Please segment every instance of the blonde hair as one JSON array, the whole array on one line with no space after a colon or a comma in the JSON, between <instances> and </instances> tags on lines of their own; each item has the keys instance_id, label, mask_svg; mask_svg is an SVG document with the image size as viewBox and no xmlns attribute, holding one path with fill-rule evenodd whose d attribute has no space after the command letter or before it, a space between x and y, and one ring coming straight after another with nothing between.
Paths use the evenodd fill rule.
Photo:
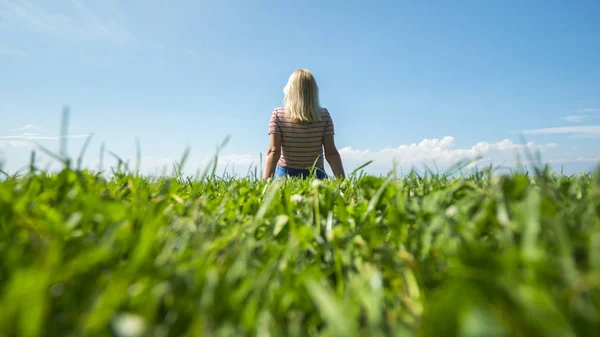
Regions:
<instances>
[{"instance_id":1,"label":"blonde hair","mask_svg":"<svg viewBox=\"0 0 600 337\"><path fill-rule=\"evenodd\" d=\"M294 120L307 123L321 121L321 115L319 99L319 88L313 75L308 69L300 69L291 74L283 91L285 95L284 98L284 111Z\"/></svg>"}]
</instances>

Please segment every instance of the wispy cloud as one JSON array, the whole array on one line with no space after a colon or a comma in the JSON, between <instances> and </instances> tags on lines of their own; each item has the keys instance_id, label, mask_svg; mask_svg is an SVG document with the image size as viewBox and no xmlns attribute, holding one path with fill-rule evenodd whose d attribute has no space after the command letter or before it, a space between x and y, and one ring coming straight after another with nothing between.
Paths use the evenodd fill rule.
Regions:
<instances>
[{"instance_id":1,"label":"wispy cloud","mask_svg":"<svg viewBox=\"0 0 600 337\"><path fill-rule=\"evenodd\" d=\"M231 154L229 155L225 155L219 156L218 161L222 163L228 163L236 165L246 165L246 166L254 164L258 164L260 157L247 154ZM207 158L203 163L208 163L213 158Z\"/></svg>"},{"instance_id":2,"label":"wispy cloud","mask_svg":"<svg viewBox=\"0 0 600 337\"><path fill-rule=\"evenodd\" d=\"M260 169L259 165L261 163L259 155L243 154L234 153L236 154L220 154L218 157L218 164L216 169L218 172L222 172L226 169L230 173L234 173L236 172L244 174L248 172L248 169L253 168L252 169L256 168ZM200 167L203 172L206 168L210 169L214 164L214 157L210 156L203 159L200 163ZM263 158L263 164L264 162L264 156Z\"/></svg>"},{"instance_id":3,"label":"wispy cloud","mask_svg":"<svg viewBox=\"0 0 600 337\"><path fill-rule=\"evenodd\" d=\"M56 10L56 6L48 6L44 7L32 1L0 1L0 12L3 12L2 19L6 22L62 39L81 39L86 40L97 39L120 43L128 42L134 39L134 34L121 23L115 22L119 15L110 15L116 13L109 13L103 16L79 0L70 0L67 7L60 11Z\"/></svg>"},{"instance_id":4,"label":"wispy cloud","mask_svg":"<svg viewBox=\"0 0 600 337\"><path fill-rule=\"evenodd\" d=\"M22 56L26 55L25 51L18 49L1 46L0 47L0 55L7 56Z\"/></svg>"},{"instance_id":5,"label":"wispy cloud","mask_svg":"<svg viewBox=\"0 0 600 337\"><path fill-rule=\"evenodd\" d=\"M43 129L39 126L34 125L30 124L27 124L23 126L15 129L10 130L12 131L42 131Z\"/></svg>"},{"instance_id":6,"label":"wispy cloud","mask_svg":"<svg viewBox=\"0 0 600 337\"><path fill-rule=\"evenodd\" d=\"M77 138L85 138L90 136L88 135L75 135L53 136L43 136L38 134L32 133L25 133L21 135L11 136L0 136L0 141L23 140L58 140L62 138L72 139Z\"/></svg>"},{"instance_id":7,"label":"wispy cloud","mask_svg":"<svg viewBox=\"0 0 600 337\"><path fill-rule=\"evenodd\" d=\"M562 117L561 120L563 120L569 123L580 123L584 121L585 120L594 118L596 116L592 116L593 112L594 113L600 112L600 108L581 108L583 109L578 109L575 115L570 115Z\"/></svg>"},{"instance_id":8,"label":"wispy cloud","mask_svg":"<svg viewBox=\"0 0 600 337\"><path fill-rule=\"evenodd\" d=\"M22 147L29 148L33 147L34 144L30 141L14 140L0 140L0 148L4 148L8 146L11 147L18 147L16 148Z\"/></svg>"},{"instance_id":9,"label":"wispy cloud","mask_svg":"<svg viewBox=\"0 0 600 337\"><path fill-rule=\"evenodd\" d=\"M58 136L48 136L35 132L30 132L32 131L41 131L43 128L29 124L14 130L25 131L29 131L29 132L24 132L18 135L6 135L0 136L0 145L3 147L9 146L12 147L33 147L35 141L54 141L65 138L68 139L86 138L91 135L85 134L77 134Z\"/></svg>"},{"instance_id":10,"label":"wispy cloud","mask_svg":"<svg viewBox=\"0 0 600 337\"><path fill-rule=\"evenodd\" d=\"M147 172L151 172L153 173L165 169L170 170L173 166L174 160L170 159L171 158L163 157L146 156L141 158L141 163L140 161L141 169Z\"/></svg>"},{"instance_id":11,"label":"wispy cloud","mask_svg":"<svg viewBox=\"0 0 600 337\"><path fill-rule=\"evenodd\" d=\"M600 138L600 134L570 134L568 138L571 139L595 139Z\"/></svg>"},{"instance_id":12,"label":"wispy cloud","mask_svg":"<svg viewBox=\"0 0 600 337\"><path fill-rule=\"evenodd\" d=\"M562 118L561 119L567 122L572 123L580 123L589 117L586 115L570 115Z\"/></svg>"},{"instance_id":13,"label":"wispy cloud","mask_svg":"<svg viewBox=\"0 0 600 337\"><path fill-rule=\"evenodd\" d=\"M548 128L542 128L538 129L524 130L523 133L528 134L573 134L596 135L600 135L600 125L585 125L581 126L558 127Z\"/></svg>"},{"instance_id":14,"label":"wispy cloud","mask_svg":"<svg viewBox=\"0 0 600 337\"><path fill-rule=\"evenodd\" d=\"M581 108L583 109L579 109L578 112L583 113L593 113L600 112L600 108Z\"/></svg>"}]
</instances>

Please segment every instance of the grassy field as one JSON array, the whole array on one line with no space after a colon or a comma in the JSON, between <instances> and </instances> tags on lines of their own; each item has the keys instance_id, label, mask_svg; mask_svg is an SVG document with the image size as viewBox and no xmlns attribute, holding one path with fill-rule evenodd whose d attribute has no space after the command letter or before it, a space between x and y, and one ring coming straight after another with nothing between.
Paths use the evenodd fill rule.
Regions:
<instances>
[{"instance_id":1,"label":"grassy field","mask_svg":"<svg viewBox=\"0 0 600 337\"><path fill-rule=\"evenodd\" d=\"M180 176L148 178L118 169L109 179L88 171L67 168L57 173L34 172L17 177L4 177L0 185L0 336L435 336L597 336L600 328L600 174L561 175L538 169L535 174L516 173L501 177L485 172L460 178L434 174L383 177L353 176L343 181L284 180L267 184L251 177L222 179L208 175L196 179Z\"/></svg>"}]
</instances>

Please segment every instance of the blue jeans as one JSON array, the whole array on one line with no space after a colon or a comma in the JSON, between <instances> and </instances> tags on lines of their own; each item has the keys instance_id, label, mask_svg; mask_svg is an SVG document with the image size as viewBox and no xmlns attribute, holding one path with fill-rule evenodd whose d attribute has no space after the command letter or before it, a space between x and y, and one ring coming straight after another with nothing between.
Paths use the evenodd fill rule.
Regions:
<instances>
[{"instance_id":1,"label":"blue jeans","mask_svg":"<svg viewBox=\"0 0 600 337\"><path fill-rule=\"evenodd\" d=\"M307 169L301 169L281 167L280 165L277 165L274 176L276 178L280 178L284 176L298 177L307 178L310 176L310 171ZM325 169L315 168L315 172L316 178L322 180L327 178L327 176L324 170Z\"/></svg>"}]
</instances>

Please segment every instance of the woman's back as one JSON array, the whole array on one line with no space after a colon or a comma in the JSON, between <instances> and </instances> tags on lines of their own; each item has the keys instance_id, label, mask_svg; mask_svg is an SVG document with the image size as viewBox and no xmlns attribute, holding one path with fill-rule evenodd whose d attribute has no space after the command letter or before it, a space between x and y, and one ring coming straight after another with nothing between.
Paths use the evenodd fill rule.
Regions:
<instances>
[{"instance_id":1,"label":"woman's back","mask_svg":"<svg viewBox=\"0 0 600 337\"><path fill-rule=\"evenodd\" d=\"M266 164L263 179L268 180L273 174L277 177L288 176L308 176L314 171L319 180L327 177L324 168L324 158L329 163L336 177L344 178L344 171L340 155L335 145L333 121L328 111L320 106L318 86L314 77L308 69L300 69L291 74L283 90L284 94L284 105L275 109L271 115L268 134L270 139L266 159ZM314 165L315 171L310 170Z\"/></svg>"},{"instance_id":2,"label":"woman's back","mask_svg":"<svg viewBox=\"0 0 600 337\"><path fill-rule=\"evenodd\" d=\"M269 126L269 134L281 134L281 155L278 164L283 167L303 169L313 167L324 169L323 150L323 137L327 135L334 135L334 127L332 119L326 108L320 108L321 116L320 121L309 123L304 123L296 121L288 115L282 107L277 107L272 113Z\"/></svg>"}]
</instances>

